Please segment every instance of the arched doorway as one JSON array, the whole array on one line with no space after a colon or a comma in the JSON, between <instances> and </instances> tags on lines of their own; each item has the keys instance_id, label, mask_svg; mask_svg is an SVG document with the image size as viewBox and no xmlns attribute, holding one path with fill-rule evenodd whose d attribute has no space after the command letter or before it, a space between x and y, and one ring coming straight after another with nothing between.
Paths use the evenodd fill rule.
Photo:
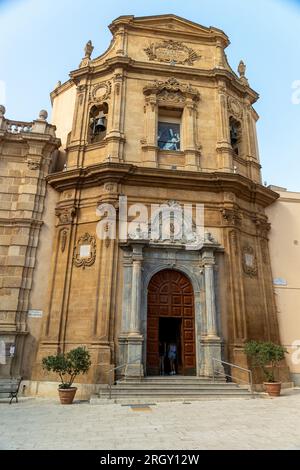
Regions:
<instances>
[{"instance_id":1,"label":"arched doorway","mask_svg":"<svg viewBox=\"0 0 300 470\"><path fill-rule=\"evenodd\" d=\"M162 270L153 276L148 287L147 337L147 375L159 375L159 344L174 342L177 344L178 358L176 366L178 374L189 375L196 375L196 369L194 301L194 294L192 285L190 281L185 275L178 271L174 270ZM166 361L166 372L168 372L168 361Z\"/></svg>"}]
</instances>

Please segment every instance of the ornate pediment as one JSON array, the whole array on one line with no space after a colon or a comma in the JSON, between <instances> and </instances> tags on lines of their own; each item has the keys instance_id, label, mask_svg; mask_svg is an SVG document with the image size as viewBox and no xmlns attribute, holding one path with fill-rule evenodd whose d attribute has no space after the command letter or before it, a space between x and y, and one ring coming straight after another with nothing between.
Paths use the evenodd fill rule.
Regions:
<instances>
[{"instance_id":1,"label":"ornate pediment","mask_svg":"<svg viewBox=\"0 0 300 470\"><path fill-rule=\"evenodd\" d=\"M114 35L120 28L126 28L127 24L132 29L156 31L159 32L159 31L172 33L173 37L178 38L178 34L187 34L195 39L197 42L202 39L213 41L217 38L221 38L226 46L229 44L228 38L223 31L213 27L207 27L173 14L165 14L161 15L155 15L151 16L135 17L132 15L121 16L114 20L112 24L109 27Z\"/></svg>"},{"instance_id":2,"label":"ornate pediment","mask_svg":"<svg viewBox=\"0 0 300 470\"><path fill-rule=\"evenodd\" d=\"M153 61L164 62L177 64L188 65L192 66L196 60L200 59L201 56L195 52L192 48L188 47L181 42L176 41L169 39L171 40L164 40L161 42L156 43L152 43L149 47L144 49L149 59Z\"/></svg>"},{"instance_id":3,"label":"ornate pediment","mask_svg":"<svg viewBox=\"0 0 300 470\"><path fill-rule=\"evenodd\" d=\"M150 95L152 94L165 99L167 95L169 99L171 94L176 94L185 97L189 95L195 100L199 100L200 96L199 92L189 84L180 83L176 78L172 77L165 81L154 80L154 82L149 84L145 86L143 90L145 95Z\"/></svg>"}]
</instances>

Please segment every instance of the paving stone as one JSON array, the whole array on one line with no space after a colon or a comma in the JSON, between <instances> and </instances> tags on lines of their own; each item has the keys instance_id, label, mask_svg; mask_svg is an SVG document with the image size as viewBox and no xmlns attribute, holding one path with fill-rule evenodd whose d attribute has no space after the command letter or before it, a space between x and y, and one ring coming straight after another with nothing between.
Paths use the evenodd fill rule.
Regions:
<instances>
[{"instance_id":1,"label":"paving stone","mask_svg":"<svg viewBox=\"0 0 300 470\"><path fill-rule=\"evenodd\" d=\"M194 402L188 406L181 403L161 403L150 407L152 412L133 411L131 407L123 407L118 404L110 404L99 407L86 403L79 403L66 407L52 400L41 399L27 400L20 399L19 404L10 405L4 402L0 404L1 419L0 424L0 449L112 449L176 449L180 450L217 449L300 449L300 389L276 399L266 399L245 400L242 404L239 399L221 400L206 402ZM70 436L65 433L66 419L72 432Z\"/></svg>"}]
</instances>

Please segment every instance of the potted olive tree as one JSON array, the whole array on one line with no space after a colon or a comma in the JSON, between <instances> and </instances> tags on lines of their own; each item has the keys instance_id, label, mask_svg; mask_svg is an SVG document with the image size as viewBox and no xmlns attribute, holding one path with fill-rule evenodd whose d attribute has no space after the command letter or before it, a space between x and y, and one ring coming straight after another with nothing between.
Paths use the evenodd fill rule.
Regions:
<instances>
[{"instance_id":1,"label":"potted olive tree","mask_svg":"<svg viewBox=\"0 0 300 470\"><path fill-rule=\"evenodd\" d=\"M281 389L281 382L275 380L275 371L279 364L281 360L283 360L287 352L285 348L280 345L276 344L272 342L264 342L251 340L245 344L244 350L246 354L251 360L253 366L258 366L262 369L265 379L264 385L267 392L270 396L279 396Z\"/></svg>"},{"instance_id":2,"label":"potted olive tree","mask_svg":"<svg viewBox=\"0 0 300 470\"><path fill-rule=\"evenodd\" d=\"M61 382L59 385L58 390L61 404L72 404L74 398L77 390L77 387L72 386L75 379L78 375L87 373L91 365L90 354L84 347L79 347L66 353L67 354L60 353L43 358L42 363L43 368L49 372L53 372L59 375Z\"/></svg>"}]
</instances>

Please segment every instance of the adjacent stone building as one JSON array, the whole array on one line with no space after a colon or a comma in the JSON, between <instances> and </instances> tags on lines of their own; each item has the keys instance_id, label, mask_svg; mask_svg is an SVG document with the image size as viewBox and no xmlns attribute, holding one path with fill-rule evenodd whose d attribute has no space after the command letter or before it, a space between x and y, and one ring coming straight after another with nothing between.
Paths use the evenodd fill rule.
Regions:
<instances>
[{"instance_id":1,"label":"adjacent stone building","mask_svg":"<svg viewBox=\"0 0 300 470\"><path fill-rule=\"evenodd\" d=\"M281 187L271 186L271 188L278 193L280 197L271 206L267 208L267 214L271 223L270 240L270 251L273 276L273 282L278 313L278 317L281 343L284 345L288 352L286 356L287 362L290 369L292 380L295 385L300 385L300 323L299 319L300 305L300 285L299 276L300 254L300 193L289 191Z\"/></svg>"},{"instance_id":2,"label":"adjacent stone building","mask_svg":"<svg viewBox=\"0 0 300 470\"><path fill-rule=\"evenodd\" d=\"M241 61L236 74L228 63L225 52L230 40L220 29L202 26L174 15L146 17L120 16L110 26L113 37L107 52L92 60L93 45L89 41L78 69L70 73L70 79L52 92L53 120L62 143L59 159L66 167L47 176L49 195L56 194L47 204L47 210L56 215L51 263L48 263L48 291L38 352L32 373L27 376L35 385L46 379L40 364L45 355L68 350L78 345L85 345L91 353L92 367L82 381L93 386L108 381L109 371L116 367L118 374L128 378L159 373L159 343L176 342L179 354L177 372L183 375L212 376L212 358L226 360L242 367L249 367L242 347L248 338L279 341L279 335L268 245L269 222L264 210L278 198L278 194L262 185L256 130L257 114L253 107L259 96L248 84L245 64ZM184 204L191 206L191 225L195 226L197 204L204 206L204 233L200 243L187 247L187 240L173 236L181 223L175 216ZM165 205L172 216L170 239L155 238L148 223L152 204ZM120 218L124 218L119 197L126 197L132 231L128 240L120 230ZM288 380L288 370L283 363L280 372L282 381ZM142 219L136 204L144 204L147 213Z\"/></svg>"},{"instance_id":3,"label":"adjacent stone building","mask_svg":"<svg viewBox=\"0 0 300 470\"><path fill-rule=\"evenodd\" d=\"M39 312L44 309L45 292L47 288L47 274L49 269L53 226L50 215L44 212L46 187L45 176L54 168L57 150L60 146L60 141L55 136L55 126L48 124L46 111L41 111L38 119L32 122L23 122L13 121L5 118L5 108L1 105L0 110L0 277L0 339L1 349L0 376L6 376L23 374L30 378L36 352L40 326ZM51 201L51 187L48 193L48 201Z\"/></svg>"}]
</instances>

